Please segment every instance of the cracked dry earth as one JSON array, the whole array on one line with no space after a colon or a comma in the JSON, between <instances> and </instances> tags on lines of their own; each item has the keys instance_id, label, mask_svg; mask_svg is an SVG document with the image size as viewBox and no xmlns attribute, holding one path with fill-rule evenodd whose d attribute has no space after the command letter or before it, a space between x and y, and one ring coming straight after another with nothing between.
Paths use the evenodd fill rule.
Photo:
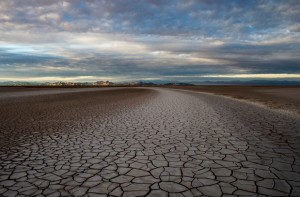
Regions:
<instances>
[{"instance_id":1,"label":"cracked dry earth","mask_svg":"<svg viewBox=\"0 0 300 197\"><path fill-rule=\"evenodd\" d=\"M3 98L0 102L1 157L0 164L0 196L6 196L203 196L300 196L300 158L299 117L281 113L247 103L212 95L160 88L126 88L112 90L57 94L25 96L16 98Z\"/></svg>"}]
</instances>

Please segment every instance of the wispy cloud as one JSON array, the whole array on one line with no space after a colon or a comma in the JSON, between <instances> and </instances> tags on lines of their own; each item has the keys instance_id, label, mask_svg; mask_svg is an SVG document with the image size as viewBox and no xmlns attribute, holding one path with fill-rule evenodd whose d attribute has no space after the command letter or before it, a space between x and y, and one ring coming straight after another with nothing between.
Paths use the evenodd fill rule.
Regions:
<instances>
[{"instance_id":1,"label":"wispy cloud","mask_svg":"<svg viewBox=\"0 0 300 197\"><path fill-rule=\"evenodd\" d=\"M300 73L300 34L299 17L300 3L296 0L273 1L269 0L255 1L230 0L222 2L201 0L175 1L150 0L146 1L132 0L117 0L113 1L103 0L69 0L61 1L45 0L41 1L31 0L5 0L0 2L0 80L9 79L38 79L85 80L92 76L99 79L124 80L128 79L179 78L175 76L186 76L187 81L191 75L200 76L248 77L267 78L279 78L284 75L289 78Z\"/></svg>"}]
</instances>

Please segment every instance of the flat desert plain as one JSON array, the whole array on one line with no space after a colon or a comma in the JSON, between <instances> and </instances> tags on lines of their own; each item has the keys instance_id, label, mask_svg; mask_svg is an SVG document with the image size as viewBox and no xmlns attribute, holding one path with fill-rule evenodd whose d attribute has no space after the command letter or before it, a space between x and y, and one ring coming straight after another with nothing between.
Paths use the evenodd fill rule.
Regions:
<instances>
[{"instance_id":1,"label":"flat desert plain","mask_svg":"<svg viewBox=\"0 0 300 197\"><path fill-rule=\"evenodd\" d=\"M207 196L300 196L300 119L298 113L285 113L279 110L227 97L199 92L199 89L187 90L154 87L144 88L0 88L0 196ZM226 93L234 97L243 96L249 96L280 105L285 102L299 107L299 101L293 95L299 96L299 89L275 88L250 88L237 91L220 89L214 93L222 94Z\"/></svg>"},{"instance_id":2,"label":"flat desert plain","mask_svg":"<svg viewBox=\"0 0 300 197\"><path fill-rule=\"evenodd\" d=\"M201 92L205 92L219 95L228 96L234 98L248 101L265 105L270 108L277 109L284 111L294 112L300 114L300 86L168 86L169 88L190 90L195 91Z\"/></svg>"}]
</instances>

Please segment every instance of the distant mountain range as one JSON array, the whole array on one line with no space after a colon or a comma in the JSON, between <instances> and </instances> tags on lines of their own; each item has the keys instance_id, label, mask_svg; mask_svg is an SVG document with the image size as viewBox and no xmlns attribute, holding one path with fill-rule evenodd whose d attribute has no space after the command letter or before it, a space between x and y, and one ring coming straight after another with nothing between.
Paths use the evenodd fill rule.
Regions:
<instances>
[{"instance_id":1,"label":"distant mountain range","mask_svg":"<svg viewBox=\"0 0 300 197\"><path fill-rule=\"evenodd\" d=\"M36 82L32 82L12 81L7 81L5 82L0 82L0 86L53 86L57 87L72 86L148 86L167 85L194 85L191 83L181 83L173 82L175 83L163 82L158 82L142 81L124 82L120 82L116 83L108 81L85 82L64 82L60 81L54 82L46 82L42 83Z\"/></svg>"},{"instance_id":2,"label":"distant mountain range","mask_svg":"<svg viewBox=\"0 0 300 197\"><path fill-rule=\"evenodd\" d=\"M199 85L300 85L300 81L290 81L284 80L280 81L274 80L258 80L242 81L237 80L233 81L206 81L198 83L194 83L192 84Z\"/></svg>"},{"instance_id":3,"label":"distant mountain range","mask_svg":"<svg viewBox=\"0 0 300 197\"><path fill-rule=\"evenodd\" d=\"M116 83L108 81L85 82L64 82L60 81L56 82L34 82L14 81L10 81L0 82L0 86L50 86L58 87L81 86L154 86L165 85L169 86L174 85L180 86L197 85L300 85L300 81L274 80L254 80L244 81L234 80L232 81L213 81L191 82L181 82L159 81L140 81L124 82L120 82Z\"/></svg>"}]
</instances>

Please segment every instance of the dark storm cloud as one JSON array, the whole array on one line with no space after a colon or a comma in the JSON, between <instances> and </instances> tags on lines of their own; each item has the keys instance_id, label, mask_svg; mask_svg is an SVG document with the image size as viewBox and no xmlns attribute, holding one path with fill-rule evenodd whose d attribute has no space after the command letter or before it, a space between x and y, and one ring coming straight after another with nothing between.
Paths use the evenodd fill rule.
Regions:
<instances>
[{"instance_id":1,"label":"dark storm cloud","mask_svg":"<svg viewBox=\"0 0 300 197\"><path fill-rule=\"evenodd\" d=\"M8 48L14 52L0 50L0 77L7 76L29 76L33 77L46 76L60 77L69 76L110 76L115 78L125 76L129 78L185 76L196 75L245 74L300 74L300 52L300 19L299 15L300 5L299 0L251 0L247 1L239 0L216 1L212 0L189 0L185 1L175 0L171 1L157 0L67 0L63 1L53 0L5 0L0 2L0 47L4 50Z\"/></svg>"},{"instance_id":2,"label":"dark storm cloud","mask_svg":"<svg viewBox=\"0 0 300 197\"><path fill-rule=\"evenodd\" d=\"M210 54L212 59L213 58L231 62L231 65L242 70L245 69L251 71L251 73L300 73L300 58L298 54L300 54L300 43L293 43L267 44L251 44L241 43L239 44L226 44L220 47L214 49Z\"/></svg>"},{"instance_id":3,"label":"dark storm cloud","mask_svg":"<svg viewBox=\"0 0 300 197\"><path fill-rule=\"evenodd\" d=\"M12 64L40 64L51 61L61 59L58 57L53 56L45 55L47 56L32 54L26 54L9 52L9 51L0 48L0 65L8 65L8 66Z\"/></svg>"}]
</instances>

